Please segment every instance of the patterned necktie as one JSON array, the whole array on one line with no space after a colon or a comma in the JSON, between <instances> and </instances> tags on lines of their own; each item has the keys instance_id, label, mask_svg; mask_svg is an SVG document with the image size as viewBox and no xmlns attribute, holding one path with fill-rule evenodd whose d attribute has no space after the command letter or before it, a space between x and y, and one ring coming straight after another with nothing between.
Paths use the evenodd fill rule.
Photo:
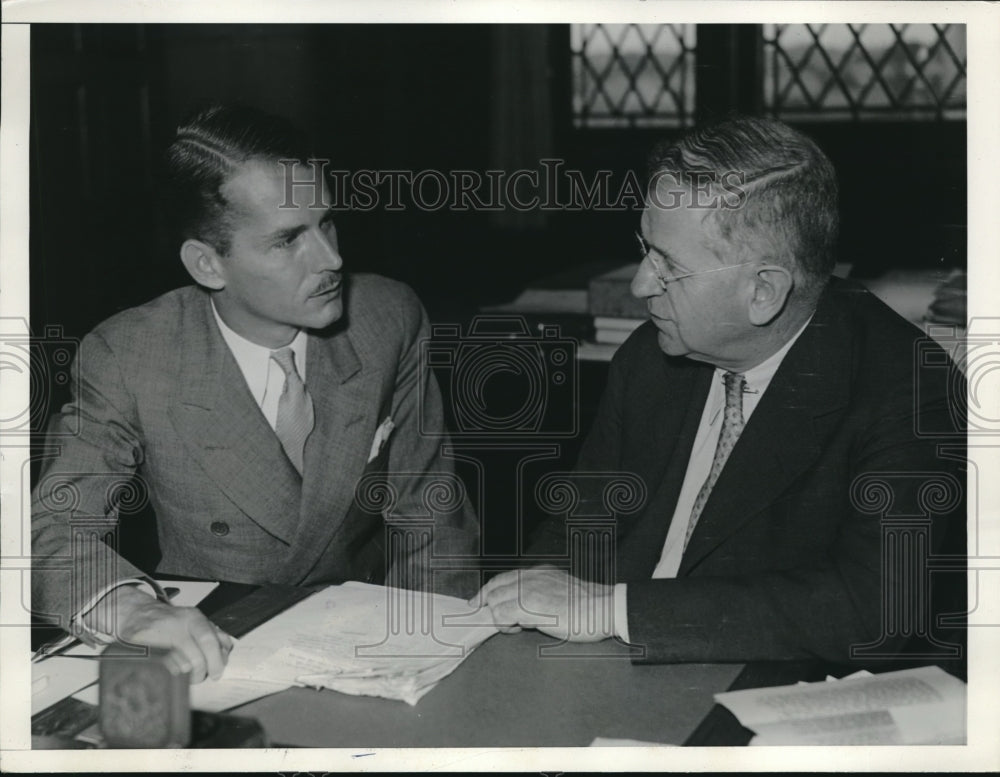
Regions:
<instances>
[{"instance_id":1,"label":"patterned necktie","mask_svg":"<svg viewBox=\"0 0 1000 777\"><path fill-rule=\"evenodd\" d=\"M726 372L724 376L725 392L725 406L723 423L709 475L700 490L694 503L685 536L684 547L686 549L695 527L712 490L744 426L742 407L742 396L745 386L744 375Z\"/></svg>"},{"instance_id":2,"label":"patterned necktie","mask_svg":"<svg viewBox=\"0 0 1000 777\"><path fill-rule=\"evenodd\" d=\"M303 456L305 443L315 423L313 403L295 366L294 354L291 348L284 348L271 353L271 357L281 368L286 375L285 385L279 399L275 431L287 455L301 476L303 470Z\"/></svg>"}]
</instances>

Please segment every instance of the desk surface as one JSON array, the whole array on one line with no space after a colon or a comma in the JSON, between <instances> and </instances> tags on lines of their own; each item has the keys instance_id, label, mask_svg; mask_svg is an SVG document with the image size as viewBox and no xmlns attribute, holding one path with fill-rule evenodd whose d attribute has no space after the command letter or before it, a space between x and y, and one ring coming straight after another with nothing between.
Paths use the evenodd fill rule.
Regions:
<instances>
[{"instance_id":1,"label":"desk surface","mask_svg":"<svg viewBox=\"0 0 1000 777\"><path fill-rule=\"evenodd\" d=\"M399 701L296 688L232 709L231 713L258 718L272 744L311 747L442 747L587 746L597 737L692 745L745 745L750 735L727 710L713 703L713 693L732 688L787 684L800 679L819 679L824 673L810 664L634 665L626 655L626 647L609 641L593 645L560 643L535 631L493 636L413 707ZM310 592L285 586L258 586L223 583L198 606L238 637ZM70 698L33 717L33 734L60 734L63 748L82 729L94 722L94 708ZM557 648L558 655L541 655L541 648Z\"/></svg>"},{"instance_id":2,"label":"desk surface","mask_svg":"<svg viewBox=\"0 0 1000 777\"><path fill-rule=\"evenodd\" d=\"M600 642L600 650L615 649L615 656L586 657L594 645L564 644L560 655L539 657L539 647L557 642L536 632L493 636L416 705L370 697L354 697L326 690L292 689L231 710L233 714L257 717L273 743L312 747L442 747L587 746L597 736L676 744L684 743L713 707L713 693L727 689L743 668L739 665L633 665L622 647Z\"/></svg>"}]
</instances>

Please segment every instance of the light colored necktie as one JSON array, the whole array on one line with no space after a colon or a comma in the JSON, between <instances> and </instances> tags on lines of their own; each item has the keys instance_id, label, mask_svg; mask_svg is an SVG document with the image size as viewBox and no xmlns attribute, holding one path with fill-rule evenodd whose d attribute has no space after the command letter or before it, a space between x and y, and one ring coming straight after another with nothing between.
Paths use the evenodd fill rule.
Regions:
<instances>
[{"instance_id":1,"label":"light colored necktie","mask_svg":"<svg viewBox=\"0 0 1000 777\"><path fill-rule=\"evenodd\" d=\"M724 376L725 394L725 405L723 423L710 472L696 498L687 527L684 543L685 550L703 509L720 474L744 426L742 407L742 397L745 386L744 375L726 372Z\"/></svg>"},{"instance_id":2,"label":"light colored necktie","mask_svg":"<svg viewBox=\"0 0 1000 777\"><path fill-rule=\"evenodd\" d=\"M270 358L277 363L285 374L285 385L279 399L275 431L287 455L301 476L303 470L303 458L305 442L313 428L315 420L312 400L295 366L294 353L290 347L271 352Z\"/></svg>"}]
</instances>

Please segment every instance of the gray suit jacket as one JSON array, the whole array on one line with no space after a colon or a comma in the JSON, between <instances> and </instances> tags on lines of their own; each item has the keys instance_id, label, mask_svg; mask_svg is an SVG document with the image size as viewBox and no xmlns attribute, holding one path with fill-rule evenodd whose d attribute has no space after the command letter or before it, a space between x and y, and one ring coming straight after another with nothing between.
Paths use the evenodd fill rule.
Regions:
<instances>
[{"instance_id":1,"label":"gray suit jacket","mask_svg":"<svg viewBox=\"0 0 1000 777\"><path fill-rule=\"evenodd\" d=\"M439 456L441 439L420 434L443 426L440 395L434 378L419 363L419 342L430 334L425 312L409 287L377 276L355 275L348 277L344 318L326 331L309 334L306 375L317 418L304 453L304 475L300 478L253 398L213 318L208 293L194 286L178 289L103 322L82 341L77 358L79 382L73 386L73 398L52 421L55 456L46 460L32 496L33 610L65 626L73 613L110 581L143 574L113 550L115 519L130 520L148 498L155 512L162 556L158 572L250 583L312 584L342 578L420 587L467 596L476 590L478 578L470 573L428 572L446 557L474 557L478 551L478 524L450 465ZM396 427L377 457L367 461L377 427L390 416ZM385 542L389 523L408 536Z\"/></svg>"}]
</instances>

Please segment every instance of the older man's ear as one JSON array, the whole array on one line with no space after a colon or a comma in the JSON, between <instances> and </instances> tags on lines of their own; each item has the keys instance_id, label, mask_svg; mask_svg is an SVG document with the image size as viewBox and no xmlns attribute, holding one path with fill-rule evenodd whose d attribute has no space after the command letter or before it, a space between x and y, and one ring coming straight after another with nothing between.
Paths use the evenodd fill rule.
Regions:
<instances>
[{"instance_id":1,"label":"older man's ear","mask_svg":"<svg viewBox=\"0 0 1000 777\"><path fill-rule=\"evenodd\" d=\"M754 287L752 296L749 303L749 317L752 324L756 326L765 326L769 324L781 313L788 301L791 291L794 286L794 280L789 270L778 265L768 264L757 269L754 278Z\"/></svg>"}]
</instances>

